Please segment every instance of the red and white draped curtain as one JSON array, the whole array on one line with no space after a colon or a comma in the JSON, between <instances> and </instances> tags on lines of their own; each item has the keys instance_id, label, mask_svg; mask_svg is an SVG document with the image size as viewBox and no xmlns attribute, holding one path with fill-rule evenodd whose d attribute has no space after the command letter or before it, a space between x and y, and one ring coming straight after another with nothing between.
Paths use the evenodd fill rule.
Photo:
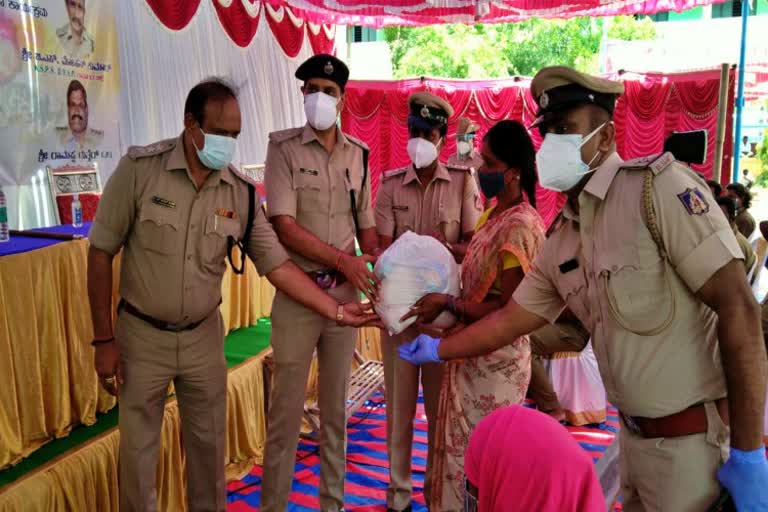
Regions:
<instances>
[{"instance_id":1,"label":"red and white draped curtain","mask_svg":"<svg viewBox=\"0 0 768 512\"><path fill-rule=\"evenodd\" d=\"M381 172L409 165L409 159L406 151L407 135L408 97L415 91L428 90L449 101L456 111L450 122L446 148L440 157L446 159L455 152L455 129L459 117L468 117L480 125L479 138L493 125L503 119L519 120L527 127L536 119L537 106L529 92L530 81L526 79L516 79L475 82L420 79L392 82L353 81L348 84L346 106L342 116L342 124L346 132L365 141L371 148L370 166L374 198L377 191ZM660 153L665 139L674 131L707 129L709 136L707 164L693 167L709 178L712 174L718 106L719 70L679 75L623 75L627 92L619 101L615 115L618 151L625 160ZM536 199L542 216L548 224L561 208L564 201L564 196L540 188ZM730 114L722 169L729 169L733 145ZM531 134L537 149L542 139L534 129ZM734 93L732 76L729 105L732 110Z\"/></svg>"},{"instance_id":2,"label":"red and white draped curtain","mask_svg":"<svg viewBox=\"0 0 768 512\"><path fill-rule=\"evenodd\" d=\"M704 5L718 3L723 0L269 0L286 4L306 12L307 20L337 23L341 25L361 25L379 27L392 25L417 26L447 23L486 23L517 22L531 18L566 18L580 16L605 16L650 14L662 11L681 11Z\"/></svg>"},{"instance_id":3,"label":"red and white draped curtain","mask_svg":"<svg viewBox=\"0 0 768 512\"><path fill-rule=\"evenodd\" d=\"M292 58L298 55L306 36L314 53L335 53L336 25L317 22L307 21L303 12L284 4L273 4L260 0L145 0L157 19L168 29L177 31L185 28L198 11L201 2L208 1L212 3L221 26L230 39L237 45L244 48L250 45L259 27L260 21L264 18L271 31L286 55Z\"/></svg>"}]
</instances>

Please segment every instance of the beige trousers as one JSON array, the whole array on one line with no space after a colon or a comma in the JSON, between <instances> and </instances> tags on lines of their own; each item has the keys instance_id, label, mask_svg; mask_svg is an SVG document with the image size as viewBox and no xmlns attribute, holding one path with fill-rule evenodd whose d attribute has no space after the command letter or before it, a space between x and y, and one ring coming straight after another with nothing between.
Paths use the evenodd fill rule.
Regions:
<instances>
[{"instance_id":1,"label":"beige trousers","mask_svg":"<svg viewBox=\"0 0 768 512\"><path fill-rule=\"evenodd\" d=\"M261 512L283 512L287 509L305 400L306 386L311 362L316 349L319 365L319 396L318 403L321 413L320 452L320 480L319 499L322 512L337 512L343 509L346 456L346 420L345 409L348 386L356 340L356 328L338 327L336 323L299 304L278 290L273 303L271 343L274 357L274 374L268 414L267 436L264 456L262 494L260 508ZM358 301L358 293L347 283L328 292L338 300L346 303Z\"/></svg>"},{"instance_id":2,"label":"beige trousers","mask_svg":"<svg viewBox=\"0 0 768 512\"><path fill-rule=\"evenodd\" d=\"M387 449L390 468L390 482L387 494L387 507L396 510L403 510L411 504L412 494L412 447L415 415L419 390L419 379L423 388L425 407L428 424L428 453L424 484L424 494L428 505L432 476L432 453L443 372L443 364L413 365L401 359L398 354L398 348L401 344L410 342L419 334L412 329L407 329L402 333L393 337L383 330L381 340L384 363L387 428Z\"/></svg>"},{"instance_id":3,"label":"beige trousers","mask_svg":"<svg viewBox=\"0 0 768 512\"><path fill-rule=\"evenodd\" d=\"M530 335L532 358L532 367L531 380L528 391L528 395L536 404L541 411L547 412L562 408L556 393L544 367L542 358L560 352L579 352L583 350L589 341L589 333L578 323L558 323L547 325L535 331Z\"/></svg>"},{"instance_id":4,"label":"beige trousers","mask_svg":"<svg viewBox=\"0 0 768 512\"><path fill-rule=\"evenodd\" d=\"M729 443L729 431L719 416L713 403L707 403L708 432L703 434L672 438L645 439L632 434L622 423L620 443L621 487L622 503L624 512L702 512L708 509L719 496L720 486L716 477L717 468L727 459Z\"/></svg>"},{"instance_id":5,"label":"beige trousers","mask_svg":"<svg viewBox=\"0 0 768 512\"><path fill-rule=\"evenodd\" d=\"M192 512L217 512L226 510L225 454L227 369L223 349L224 329L218 310L194 330L178 333L162 331L125 312L120 314L116 326L116 338L119 344L125 373L124 382L119 391L120 456L119 460L120 512L153 512L157 509L156 486L156 471L159 456L161 427L169 384L173 380L180 413L186 463L188 509Z\"/></svg>"}]
</instances>

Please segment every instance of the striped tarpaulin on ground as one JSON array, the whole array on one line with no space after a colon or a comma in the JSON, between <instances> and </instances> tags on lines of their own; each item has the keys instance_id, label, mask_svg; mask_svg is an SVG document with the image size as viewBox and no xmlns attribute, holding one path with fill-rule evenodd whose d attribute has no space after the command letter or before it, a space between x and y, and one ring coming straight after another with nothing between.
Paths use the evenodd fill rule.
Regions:
<instances>
[{"instance_id":1,"label":"striped tarpaulin on ground","mask_svg":"<svg viewBox=\"0 0 768 512\"><path fill-rule=\"evenodd\" d=\"M386 421L383 397L378 394L350 419L348 427L347 471L345 491L345 510L359 512L383 512L386 508L386 489L389 481L386 451ZM320 512L318 498L319 476L320 468L316 442L300 441L288 512ZM619 428L617 412L614 408L609 408L607 422L601 425L592 427L568 427L568 429L583 448L592 454L596 462L613 439ZM260 503L262 467L256 465L248 476L228 485L228 512L255 512ZM423 481L426 459L426 423L421 399L417 410L413 456L414 512L427 512L423 496Z\"/></svg>"}]
</instances>

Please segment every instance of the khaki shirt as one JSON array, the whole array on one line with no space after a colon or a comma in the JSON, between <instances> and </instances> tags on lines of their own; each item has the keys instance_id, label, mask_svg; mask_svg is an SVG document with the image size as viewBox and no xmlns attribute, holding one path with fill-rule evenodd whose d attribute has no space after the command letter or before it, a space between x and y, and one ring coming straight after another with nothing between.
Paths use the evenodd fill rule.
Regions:
<instances>
[{"instance_id":1,"label":"khaki shirt","mask_svg":"<svg viewBox=\"0 0 768 512\"><path fill-rule=\"evenodd\" d=\"M563 223L545 243L534 265L514 294L515 302L553 324L566 305L592 333L594 350L610 401L625 413L633 416L660 417L675 413L695 404L726 397L725 379L718 345L716 314L694 295L716 271L732 260L743 257L730 226L709 192L706 183L688 167L673 161L670 153L656 159L645 159L624 164L615 153L596 172L579 196L579 214L566 205ZM649 167L654 172L653 199L661 233L672 267L663 263L642 215L641 194L644 174ZM675 315L670 325L657 335L640 335L635 332L659 328L673 310ZM617 320L612 309L621 317L623 325ZM669 285L665 278L665 266L668 271Z\"/></svg>"},{"instance_id":2,"label":"khaki shirt","mask_svg":"<svg viewBox=\"0 0 768 512\"><path fill-rule=\"evenodd\" d=\"M88 128L82 145L80 144L71 131L68 126L56 127L59 143L66 151L73 151L83 149L98 149L103 139L104 131Z\"/></svg>"},{"instance_id":3,"label":"khaki shirt","mask_svg":"<svg viewBox=\"0 0 768 512\"><path fill-rule=\"evenodd\" d=\"M198 192L189 173L181 138L167 140L145 147L132 147L121 161L105 187L89 236L92 246L114 255L124 246L119 295L145 314L170 323L191 323L207 317L218 305L221 299L221 281L226 268L226 248L228 235L241 240L246 227L248 211L248 185L229 169L212 172ZM253 226L245 248L260 274L266 275L289 259L266 218L256 197Z\"/></svg>"},{"instance_id":4,"label":"khaki shirt","mask_svg":"<svg viewBox=\"0 0 768 512\"><path fill-rule=\"evenodd\" d=\"M363 184L363 150L368 148L364 143L346 135L337 128L337 142L332 153L328 153L318 140L315 132L307 123L304 127L270 133L264 175L269 218L284 215L293 217L299 225L327 244L349 254L354 254L356 233L351 208L350 191L354 190L357 205L359 228L364 230L375 226L371 201L369 172ZM292 259L305 271L310 272L324 269L323 265L289 250Z\"/></svg>"},{"instance_id":5,"label":"khaki shirt","mask_svg":"<svg viewBox=\"0 0 768 512\"><path fill-rule=\"evenodd\" d=\"M734 224L732 228L738 244L742 252L744 259L744 266L746 272L748 275L756 261L756 254L751 244L742 234L738 229L738 227Z\"/></svg>"},{"instance_id":6,"label":"khaki shirt","mask_svg":"<svg viewBox=\"0 0 768 512\"><path fill-rule=\"evenodd\" d=\"M79 44L72 33L70 22L56 30L57 39L66 56L77 59L87 59L94 53L95 47L93 39L84 28L83 30L82 39Z\"/></svg>"},{"instance_id":7,"label":"khaki shirt","mask_svg":"<svg viewBox=\"0 0 768 512\"><path fill-rule=\"evenodd\" d=\"M482 205L476 185L468 170L449 170L440 162L431 181L424 189L413 166L383 173L383 179L378 191L375 212L377 231L380 236L398 238L408 230L424 236L441 231L448 243L457 243L464 233L473 232L478 219L482 212Z\"/></svg>"}]
</instances>

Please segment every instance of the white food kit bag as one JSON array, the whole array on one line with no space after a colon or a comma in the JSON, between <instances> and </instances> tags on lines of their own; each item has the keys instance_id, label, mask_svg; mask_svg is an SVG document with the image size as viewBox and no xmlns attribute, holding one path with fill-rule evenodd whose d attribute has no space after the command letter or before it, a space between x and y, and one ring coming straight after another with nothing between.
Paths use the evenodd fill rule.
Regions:
<instances>
[{"instance_id":1,"label":"white food kit bag","mask_svg":"<svg viewBox=\"0 0 768 512\"><path fill-rule=\"evenodd\" d=\"M458 297L460 292L459 267L453 256L446 247L433 237L418 235L409 231L399 237L378 259L373 271L382 281L379 293L379 301L374 307L391 336L399 334L416 321L415 316L403 322L399 321L419 299L430 293L441 293ZM444 310L431 325L443 328L451 327L457 319L450 313Z\"/></svg>"}]
</instances>

